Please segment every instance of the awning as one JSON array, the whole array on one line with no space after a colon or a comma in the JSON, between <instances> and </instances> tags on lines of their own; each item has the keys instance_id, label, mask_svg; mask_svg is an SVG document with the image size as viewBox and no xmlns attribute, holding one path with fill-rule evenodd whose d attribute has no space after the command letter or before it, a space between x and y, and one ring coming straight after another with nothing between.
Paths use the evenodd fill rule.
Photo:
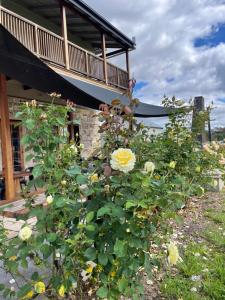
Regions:
<instances>
[{"instance_id":1,"label":"awning","mask_svg":"<svg viewBox=\"0 0 225 300\"><path fill-rule=\"evenodd\" d=\"M87 94L91 95L96 99L110 105L113 99L120 99L123 104L125 105L129 104L129 100L127 96L118 92L101 87L100 86L85 82L65 75L61 75L64 79L71 83L74 86L85 92ZM135 115L138 117L159 117L168 116L168 110L161 106L152 105L144 103L140 103L135 109Z\"/></svg>"},{"instance_id":2,"label":"awning","mask_svg":"<svg viewBox=\"0 0 225 300\"><path fill-rule=\"evenodd\" d=\"M128 102L128 98L120 93L105 89L105 88L66 76L58 74L54 71L27 49L0 24L0 73L4 74L9 77L18 81L25 85L48 94L54 92L61 94L63 99L69 99L79 105L98 110L101 103L105 103L110 104L113 99L117 98L121 99L122 103L127 104ZM163 107L142 103L141 102L135 111L135 116L146 117L154 117L167 116L169 112Z\"/></svg>"}]
</instances>

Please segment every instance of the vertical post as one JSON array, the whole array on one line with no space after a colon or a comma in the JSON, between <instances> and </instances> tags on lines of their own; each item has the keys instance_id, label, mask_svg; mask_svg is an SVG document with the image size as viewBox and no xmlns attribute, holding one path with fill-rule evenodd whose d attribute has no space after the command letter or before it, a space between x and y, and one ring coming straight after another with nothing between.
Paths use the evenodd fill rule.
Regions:
<instances>
[{"instance_id":1,"label":"vertical post","mask_svg":"<svg viewBox=\"0 0 225 300\"><path fill-rule=\"evenodd\" d=\"M63 4L61 7L61 11L62 27L62 33L64 40L64 53L65 63L66 69L69 69L69 59L68 42L68 36L67 25L66 12L66 8Z\"/></svg>"},{"instance_id":2,"label":"vertical post","mask_svg":"<svg viewBox=\"0 0 225 300\"><path fill-rule=\"evenodd\" d=\"M212 142L212 138L211 123L210 114L210 110L208 107L208 136L209 142Z\"/></svg>"},{"instance_id":3,"label":"vertical post","mask_svg":"<svg viewBox=\"0 0 225 300\"><path fill-rule=\"evenodd\" d=\"M9 109L8 105L7 88L7 83L5 75L0 74L0 109L1 123L2 155L3 160L4 164L4 175L5 179L6 197L7 200L13 200L15 197L15 191L14 180L13 176L14 170L12 154L12 148L10 128Z\"/></svg>"},{"instance_id":4,"label":"vertical post","mask_svg":"<svg viewBox=\"0 0 225 300\"><path fill-rule=\"evenodd\" d=\"M69 142L72 141L76 140L74 138L73 126L72 124L73 118L73 114L72 112L68 112L67 118L68 118L69 123L68 128L69 138Z\"/></svg>"},{"instance_id":5,"label":"vertical post","mask_svg":"<svg viewBox=\"0 0 225 300\"><path fill-rule=\"evenodd\" d=\"M105 35L106 34L102 33L102 56L104 61L103 62L103 67L104 75L105 83L108 84L108 80L107 65L106 50L106 46Z\"/></svg>"},{"instance_id":6,"label":"vertical post","mask_svg":"<svg viewBox=\"0 0 225 300\"><path fill-rule=\"evenodd\" d=\"M126 50L126 65L128 76L128 80L132 79L130 77L130 67L129 54L129 50Z\"/></svg>"},{"instance_id":7,"label":"vertical post","mask_svg":"<svg viewBox=\"0 0 225 300\"><path fill-rule=\"evenodd\" d=\"M35 51L38 57L40 56L39 53L39 42L38 31L38 27L39 26L35 25L34 30L35 44Z\"/></svg>"},{"instance_id":8,"label":"vertical post","mask_svg":"<svg viewBox=\"0 0 225 300\"><path fill-rule=\"evenodd\" d=\"M1 0L0 1L0 24L2 24L2 15L1 4Z\"/></svg>"},{"instance_id":9,"label":"vertical post","mask_svg":"<svg viewBox=\"0 0 225 300\"><path fill-rule=\"evenodd\" d=\"M116 66L116 72L117 76L116 74L117 78L117 85L119 88L120 84L120 79L119 74L119 70Z\"/></svg>"},{"instance_id":10,"label":"vertical post","mask_svg":"<svg viewBox=\"0 0 225 300\"><path fill-rule=\"evenodd\" d=\"M85 52L85 59L86 67L85 65L86 69L86 73L88 77L89 75L89 63L88 54L89 53Z\"/></svg>"},{"instance_id":11,"label":"vertical post","mask_svg":"<svg viewBox=\"0 0 225 300\"><path fill-rule=\"evenodd\" d=\"M202 144L206 142L205 121L199 124L198 121L198 116L200 112L205 112L205 104L204 97L200 96L194 98L193 118L192 121L192 129L195 133L196 131L198 141Z\"/></svg>"}]
</instances>

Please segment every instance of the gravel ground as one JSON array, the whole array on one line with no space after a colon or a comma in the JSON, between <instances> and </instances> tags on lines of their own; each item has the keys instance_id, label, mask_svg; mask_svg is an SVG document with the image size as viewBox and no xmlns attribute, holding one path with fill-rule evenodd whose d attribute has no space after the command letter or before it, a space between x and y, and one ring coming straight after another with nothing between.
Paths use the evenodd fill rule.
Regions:
<instances>
[{"instance_id":1,"label":"gravel ground","mask_svg":"<svg viewBox=\"0 0 225 300\"><path fill-rule=\"evenodd\" d=\"M177 224L174 220L169 221L167 225L172 226L173 232L170 238L178 244L182 245L183 249L191 242L196 242L200 243L204 241L199 234L203 229L207 227L210 222L204 215L207 209L213 209L216 211L218 211L224 207L225 193L207 193L204 197L198 198L193 197L193 198L189 200L185 208L180 211L179 214L183 219L183 221L181 224ZM144 277L145 296L144 300L161 300L166 299L160 294L159 286L162 280L165 273L163 270L157 271L157 269L152 280L148 280L147 277ZM163 248L159 249L159 253Z\"/></svg>"}]
</instances>

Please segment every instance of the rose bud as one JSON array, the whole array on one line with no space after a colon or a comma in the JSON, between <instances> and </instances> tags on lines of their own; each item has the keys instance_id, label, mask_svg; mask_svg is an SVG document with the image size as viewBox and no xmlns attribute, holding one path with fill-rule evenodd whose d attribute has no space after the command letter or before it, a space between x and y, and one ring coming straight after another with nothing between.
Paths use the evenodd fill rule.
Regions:
<instances>
[{"instance_id":1,"label":"rose bud","mask_svg":"<svg viewBox=\"0 0 225 300\"><path fill-rule=\"evenodd\" d=\"M123 110L126 115L127 113L127 115L132 113L132 111L130 107L126 106L125 106Z\"/></svg>"}]
</instances>

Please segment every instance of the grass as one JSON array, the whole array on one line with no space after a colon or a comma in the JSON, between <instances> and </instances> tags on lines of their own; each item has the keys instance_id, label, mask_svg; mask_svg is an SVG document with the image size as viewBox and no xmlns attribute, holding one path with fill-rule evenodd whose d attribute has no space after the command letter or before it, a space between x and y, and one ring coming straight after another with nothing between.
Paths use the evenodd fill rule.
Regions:
<instances>
[{"instance_id":1,"label":"grass","mask_svg":"<svg viewBox=\"0 0 225 300\"><path fill-rule=\"evenodd\" d=\"M200 243L193 243L189 244L182 255L183 261L177 265L176 273L168 272L161 285L161 292L166 299L177 300L175 299L192 300L221 300L225 299L225 210L216 212L212 210L207 210L205 216L209 222L208 226L200 232L200 234L204 242Z\"/></svg>"}]
</instances>

